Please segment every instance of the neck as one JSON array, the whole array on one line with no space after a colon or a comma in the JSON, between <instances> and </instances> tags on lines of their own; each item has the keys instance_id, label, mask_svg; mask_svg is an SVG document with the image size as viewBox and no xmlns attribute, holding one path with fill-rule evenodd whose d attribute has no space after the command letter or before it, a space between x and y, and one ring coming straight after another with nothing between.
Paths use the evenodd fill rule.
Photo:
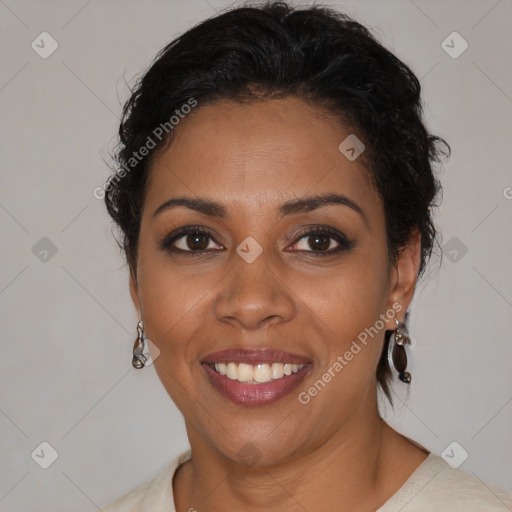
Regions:
<instances>
[{"instance_id":1,"label":"neck","mask_svg":"<svg viewBox=\"0 0 512 512\"><path fill-rule=\"evenodd\" d=\"M391 429L380 417L375 403L371 415L366 411L364 421L354 416L320 445L303 451L286 462L262 467L256 466L249 468L234 462L212 448L197 431L187 424L193 457L188 466L175 480L175 500L178 512L197 509L202 512L217 510L242 510L250 512L263 509L267 511L300 510L331 511L343 512L356 509L360 511L373 511L384 503L400 486L421 461L417 453L414 465L404 468L400 466L398 452L403 449L411 451L404 438Z\"/></svg>"}]
</instances>

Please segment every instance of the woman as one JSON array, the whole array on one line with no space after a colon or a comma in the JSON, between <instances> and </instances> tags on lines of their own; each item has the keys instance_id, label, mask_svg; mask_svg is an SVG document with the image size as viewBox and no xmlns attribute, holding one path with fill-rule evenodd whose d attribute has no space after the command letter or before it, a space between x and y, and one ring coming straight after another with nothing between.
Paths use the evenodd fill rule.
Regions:
<instances>
[{"instance_id":1,"label":"woman","mask_svg":"<svg viewBox=\"0 0 512 512\"><path fill-rule=\"evenodd\" d=\"M366 511L431 510L498 511L512 505L511 496L461 470L452 469L439 457L393 430L379 415L377 401L378 386L391 398L388 385L394 372L408 385L406 313L436 238L431 213L439 187L431 166L449 145L426 131L422 121L419 82L409 68L381 46L363 26L344 15L322 8L294 9L281 1L261 7L235 9L201 23L165 47L135 89L124 109L117 160L120 170L106 183L106 207L123 234L120 242L130 267L130 292L140 318L133 356L134 367L143 368L151 356L161 381L184 417L191 448L163 469L157 477L121 497L103 511L220 511L249 510Z\"/></svg>"}]
</instances>

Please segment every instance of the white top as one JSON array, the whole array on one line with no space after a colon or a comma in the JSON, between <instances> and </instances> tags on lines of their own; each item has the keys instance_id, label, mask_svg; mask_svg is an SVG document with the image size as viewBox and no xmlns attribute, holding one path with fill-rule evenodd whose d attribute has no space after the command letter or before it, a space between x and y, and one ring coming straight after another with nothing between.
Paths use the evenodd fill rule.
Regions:
<instances>
[{"instance_id":1,"label":"white top","mask_svg":"<svg viewBox=\"0 0 512 512\"><path fill-rule=\"evenodd\" d=\"M415 470L399 490L383 505L375 512L510 512L512 508L512 494L480 480L479 478L460 469L453 469L440 456L430 453L423 463ZM179 466L191 458L191 451L187 450L163 468L155 478L138 486L100 510L104 512L176 512L173 494L172 481L174 474Z\"/></svg>"}]
</instances>

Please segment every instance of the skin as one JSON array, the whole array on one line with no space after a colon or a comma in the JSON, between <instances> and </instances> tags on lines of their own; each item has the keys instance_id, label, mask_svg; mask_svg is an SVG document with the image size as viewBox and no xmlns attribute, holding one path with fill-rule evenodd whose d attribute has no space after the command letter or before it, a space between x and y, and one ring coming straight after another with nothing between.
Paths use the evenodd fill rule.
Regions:
<instances>
[{"instance_id":1,"label":"skin","mask_svg":"<svg viewBox=\"0 0 512 512\"><path fill-rule=\"evenodd\" d=\"M327 114L294 97L241 105L227 100L197 108L176 127L172 144L155 156L145 195L136 268L132 269L130 293L145 327L146 336L161 350L154 364L163 385L184 416L193 457L176 472L173 483L177 511L265 510L270 511L374 511L395 493L429 453L389 427L378 415L375 373L386 331L397 328L391 318L384 327L306 406L299 402L296 395L312 386L350 346L353 340L396 303L403 307L397 317L401 322L413 296L420 260L419 237L413 235L396 262L390 260L387 249L384 208L361 157L350 162L337 148L351 132ZM200 363L205 356L221 349L271 347L306 356L312 361L311 370L297 390L272 404L249 407L232 403L211 386ZM348 206L336 204L279 218L277 211L282 202L331 192L345 195L361 208L363 215ZM311 237L299 238L309 226L327 226L344 233L352 243L351 248L326 256L313 255L322 251ZM174 253L160 247L161 240L171 232L191 224L209 228L213 237L200 240L209 251L204 255L190 254L198 245L185 236L174 243L189 253ZM163 202L181 196L208 198L225 205L227 218L212 217L182 206L152 215ZM264 252L249 265L235 250L249 235L259 243ZM261 457L251 468L241 462L236 453L250 442ZM339 246L335 239L326 238L327 251Z\"/></svg>"}]
</instances>

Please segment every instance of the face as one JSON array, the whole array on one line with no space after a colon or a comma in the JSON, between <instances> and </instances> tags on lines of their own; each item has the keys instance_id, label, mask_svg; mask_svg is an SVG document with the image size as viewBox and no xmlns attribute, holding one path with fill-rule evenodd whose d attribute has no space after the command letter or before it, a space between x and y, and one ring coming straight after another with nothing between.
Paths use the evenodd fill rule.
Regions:
<instances>
[{"instance_id":1,"label":"face","mask_svg":"<svg viewBox=\"0 0 512 512\"><path fill-rule=\"evenodd\" d=\"M403 251L397 263L389 261L383 205L360 158L350 161L337 147L352 132L296 97L241 105L227 100L200 107L177 125L172 144L155 157L148 182L142 215L136 276L130 282L131 295L144 323L146 337L161 350L154 363L162 383L183 414L191 442L209 447L219 455L237 461L245 450L255 450L260 464L269 464L299 456L346 432L350 425L362 425L376 414L376 370L386 329L394 329L393 312L401 321L412 296L418 265L418 243ZM311 200L330 195L330 201Z\"/></svg>"}]
</instances>

